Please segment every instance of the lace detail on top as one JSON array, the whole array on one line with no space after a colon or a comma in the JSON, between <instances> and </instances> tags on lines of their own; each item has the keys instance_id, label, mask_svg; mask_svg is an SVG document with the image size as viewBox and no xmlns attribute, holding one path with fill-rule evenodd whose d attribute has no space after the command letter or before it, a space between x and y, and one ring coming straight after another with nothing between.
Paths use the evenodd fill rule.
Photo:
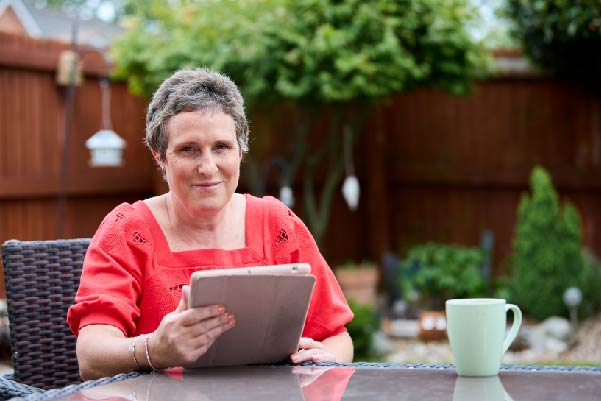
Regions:
<instances>
[{"instance_id":1,"label":"lace detail on top","mask_svg":"<svg viewBox=\"0 0 601 401\"><path fill-rule=\"evenodd\" d=\"M136 230L133 234L133 241L137 243L143 244L147 242L146 238L141 234L137 231Z\"/></svg>"},{"instance_id":2,"label":"lace detail on top","mask_svg":"<svg viewBox=\"0 0 601 401\"><path fill-rule=\"evenodd\" d=\"M298 262L299 253L298 250L298 240L295 231L295 225L294 221L296 217L292 211L280 201L270 196L266 196L262 199L265 201L265 209L269 214L268 221L269 219L270 240L265 245L271 249L275 263L280 264Z\"/></svg>"},{"instance_id":3,"label":"lace detail on top","mask_svg":"<svg viewBox=\"0 0 601 401\"><path fill-rule=\"evenodd\" d=\"M286 230L282 229L281 229L279 234L276 239L276 243L280 243L288 241L289 238L287 233Z\"/></svg>"}]
</instances>

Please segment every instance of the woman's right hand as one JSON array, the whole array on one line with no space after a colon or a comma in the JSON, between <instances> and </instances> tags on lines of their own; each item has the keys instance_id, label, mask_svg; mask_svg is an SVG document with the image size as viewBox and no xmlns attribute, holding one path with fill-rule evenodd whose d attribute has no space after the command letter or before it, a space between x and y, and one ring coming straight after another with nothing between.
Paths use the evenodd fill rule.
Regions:
<instances>
[{"instance_id":1,"label":"woman's right hand","mask_svg":"<svg viewBox=\"0 0 601 401\"><path fill-rule=\"evenodd\" d=\"M235 326L235 319L233 315L227 312L223 306L217 305L188 309L189 286L185 285L182 289L182 298L176 310L166 315L155 332L149 335L148 344L150 359L153 366L158 369L177 366L184 366L194 362L203 355L220 335Z\"/></svg>"}]
</instances>

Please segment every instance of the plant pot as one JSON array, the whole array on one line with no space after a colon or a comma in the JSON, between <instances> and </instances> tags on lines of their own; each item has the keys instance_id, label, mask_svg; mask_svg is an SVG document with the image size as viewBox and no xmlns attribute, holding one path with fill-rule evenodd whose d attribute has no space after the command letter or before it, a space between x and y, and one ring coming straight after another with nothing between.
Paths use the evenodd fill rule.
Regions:
<instances>
[{"instance_id":1,"label":"plant pot","mask_svg":"<svg viewBox=\"0 0 601 401\"><path fill-rule=\"evenodd\" d=\"M446 323L446 315L444 311L421 310L419 314L419 318L418 322L419 328L419 338L424 341L439 341L447 338L446 331L447 324Z\"/></svg>"},{"instance_id":2,"label":"plant pot","mask_svg":"<svg viewBox=\"0 0 601 401\"><path fill-rule=\"evenodd\" d=\"M346 298L359 304L376 306L378 273L376 266L364 266L350 267L345 266L335 269L335 274L338 282Z\"/></svg>"}]
</instances>

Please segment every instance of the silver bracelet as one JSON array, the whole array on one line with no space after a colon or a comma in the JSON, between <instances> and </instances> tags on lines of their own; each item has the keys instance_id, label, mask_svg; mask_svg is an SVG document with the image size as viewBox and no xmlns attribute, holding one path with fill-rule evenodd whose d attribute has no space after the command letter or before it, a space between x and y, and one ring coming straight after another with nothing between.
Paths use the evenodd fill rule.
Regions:
<instances>
[{"instance_id":1,"label":"silver bracelet","mask_svg":"<svg viewBox=\"0 0 601 401\"><path fill-rule=\"evenodd\" d=\"M139 362L136 355L136 341L138 340L139 336L138 336L134 338L132 343L130 344L128 348L131 353L132 353L133 357L133 358L138 369L139 370L143 369Z\"/></svg>"},{"instance_id":2,"label":"silver bracelet","mask_svg":"<svg viewBox=\"0 0 601 401\"><path fill-rule=\"evenodd\" d=\"M152 334L152 333L145 336L145 343L144 341L145 347L145 353L148 365L152 370L154 372L159 370L155 368L151 362L149 351L148 342L149 344L149 339Z\"/></svg>"}]
</instances>

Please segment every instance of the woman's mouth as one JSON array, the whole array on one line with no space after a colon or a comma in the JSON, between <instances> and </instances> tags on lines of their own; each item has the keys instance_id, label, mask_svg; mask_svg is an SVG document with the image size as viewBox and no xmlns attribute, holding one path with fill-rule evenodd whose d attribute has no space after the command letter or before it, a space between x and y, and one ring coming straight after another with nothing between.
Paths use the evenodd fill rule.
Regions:
<instances>
[{"instance_id":1,"label":"woman's mouth","mask_svg":"<svg viewBox=\"0 0 601 401\"><path fill-rule=\"evenodd\" d=\"M200 183L194 184L194 187L201 189L211 189L216 187L221 184L219 183L221 182L208 182L204 183Z\"/></svg>"}]
</instances>

